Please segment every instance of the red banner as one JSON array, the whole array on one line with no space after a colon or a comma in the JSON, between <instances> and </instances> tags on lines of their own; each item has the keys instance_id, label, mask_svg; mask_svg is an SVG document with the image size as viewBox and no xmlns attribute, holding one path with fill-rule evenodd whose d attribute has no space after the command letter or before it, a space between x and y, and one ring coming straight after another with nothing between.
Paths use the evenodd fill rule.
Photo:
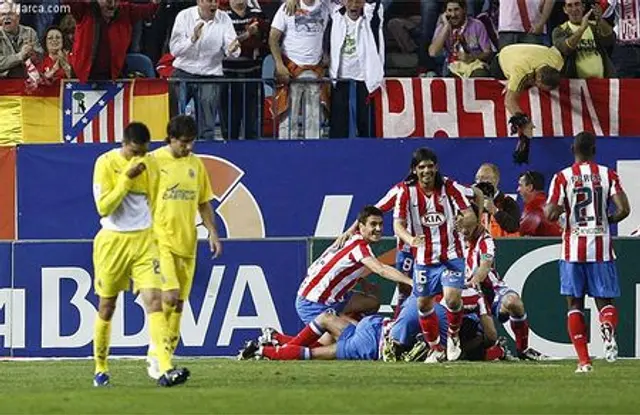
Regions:
<instances>
[{"instance_id":1,"label":"red banner","mask_svg":"<svg viewBox=\"0 0 640 415\"><path fill-rule=\"evenodd\" d=\"M449 78L400 78L386 80L386 89L376 97L376 130L379 137L393 138L418 137L504 137L509 136L508 119L504 104L505 82L485 79L473 80L464 80ZM640 80L565 80L558 89L548 92L532 88L522 94L520 103L523 110L530 115L535 126L535 135L547 137L572 136L584 130L592 131L599 136L640 136L640 119L637 115L640 97Z\"/></svg>"},{"instance_id":2,"label":"red banner","mask_svg":"<svg viewBox=\"0 0 640 415\"><path fill-rule=\"evenodd\" d=\"M15 239L15 225L16 221L15 208L16 202L15 197L16 191L15 187L16 181L16 151L15 147L0 147L0 239Z\"/></svg>"}]
</instances>

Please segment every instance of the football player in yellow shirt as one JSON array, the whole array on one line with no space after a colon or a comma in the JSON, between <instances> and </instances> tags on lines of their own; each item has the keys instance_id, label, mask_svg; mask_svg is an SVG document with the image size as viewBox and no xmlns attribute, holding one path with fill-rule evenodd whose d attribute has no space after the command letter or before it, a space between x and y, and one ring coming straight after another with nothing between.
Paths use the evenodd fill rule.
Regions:
<instances>
[{"instance_id":1,"label":"football player in yellow shirt","mask_svg":"<svg viewBox=\"0 0 640 415\"><path fill-rule=\"evenodd\" d=\"M154 229L159 241L161 272L164 278L163 287L163 306L170 333L170 352L174 352L180 336L180 325L184 301L189 297L195 272L197 243L196 214L199 213L205 226L209 233L209 245L214 258L220 254L222 249L215 224L211 201L214 197L206 168L200 159L192 154L193 144L197 134L197 126L195 120L188 116L180 115L173 118L167 126L167 145L151 153L159 168L159 193L154 215ZM148 375L155 379L161 375L155 353L155 344L151 343L148 355Z\"/></svg>"},{"instance_id":2,"label":"football player in yellow shirt","mask_svg":"<svg viewBox=\"0 0 640 415\"><path fill-rule=\"evenodd\" d=\"M131 123L125 128L122 146L101 155L94 164L93 193L98 212L101 217L101 229L95 237L93 246L94 278L95 291L99 298L99 308L94 327L94 352L95 368L94 387L108 386L110 382L107 360L109 349L112 318L119 293L128 289L129 279L133 280L134 288L142 297L149 322L150 336L154 344L163 345L157 349L160 374L158 381L159 386L172 386L183 383L189 378L189 371L185 368L174 368L171 361L170 342L166 319L162 312L162 277L160 273L158 248L152 226L152 211L157 197L158 171L155 160L146 154L150 136L149 129L142 123Z\"/></svg>"}]
</instances>

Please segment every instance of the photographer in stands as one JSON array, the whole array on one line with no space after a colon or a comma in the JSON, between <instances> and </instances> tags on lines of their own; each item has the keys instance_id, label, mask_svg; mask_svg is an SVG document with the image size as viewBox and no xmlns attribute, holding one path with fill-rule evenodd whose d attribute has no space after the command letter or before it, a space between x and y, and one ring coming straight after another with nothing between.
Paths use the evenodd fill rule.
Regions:
<instances>
[{"instance_id":1,"label":"photographer in stands","mask_svg":"<svg viewBox=\"0 0 640 415\"><path fill-rule=\"evenodd\" d=\"M474 187L478 188L484 195L484 211L481 215L480 219L485 228L488 229L493 237L519 236L518 232L520 223L520 208L515 200L498 190L498 186L500 178L500 172L496 165L489 163L485 163L481 165L476 174Z\"/></svg>"}]
</instances>

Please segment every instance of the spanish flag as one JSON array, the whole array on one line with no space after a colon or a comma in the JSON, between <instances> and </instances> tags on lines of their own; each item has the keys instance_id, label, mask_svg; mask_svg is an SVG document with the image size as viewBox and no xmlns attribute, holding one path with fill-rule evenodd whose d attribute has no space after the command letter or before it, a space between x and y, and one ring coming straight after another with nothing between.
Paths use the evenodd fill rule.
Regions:
<instances>
[{"instance_id":1,"label":"spanish flag","mask_svg":"<svg viewBox=\"0 0 640 415\"><path fill-rule=\"evenodd\" d=\"M164 140L166 124L169 118L168 81L156 79L136 79L132 80L97 82L83 84L75 81L64 81L55 85L42 85L33 91L27 91L23 80L10 80L0 81L0 145L10 145L26 143L59 143L118 142L122 140L123 129L131 121L143 122L148 126L154 140Z\"/></svg>"}]
</instances>

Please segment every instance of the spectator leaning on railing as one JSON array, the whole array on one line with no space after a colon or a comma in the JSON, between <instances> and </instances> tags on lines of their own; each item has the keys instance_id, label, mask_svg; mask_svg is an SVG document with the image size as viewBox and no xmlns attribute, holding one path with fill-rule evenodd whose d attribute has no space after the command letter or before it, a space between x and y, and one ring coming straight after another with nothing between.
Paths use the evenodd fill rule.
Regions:
<instances>
[{"instance_id":1,"label":"spectator leaning on railing","mask_svg":"<svg viewBox=\"0 0 640 415\"><path fill-rule=\"evenodd\" d=\"M323 44L324 32L329 21L330 10L326 0L289 0L278 9L273 19L269 39L269 46L275 62L276 79L278 83L274 99L274 117L279 123L279 135L280 139L297 138L320 138L321 84L312 82L298 83L294 82L299 79L311 80L321 78L325 73ZM305 115L303 123L304 134L298 130L298 116L302 108Z\"/></svg>"},{"instance_id":2,"label":"spectator leaning on railing","mask_svg":"<svg viewBox=\"0 0 640 415\"><path fill-rule=\"evenodd\" d=\"M329 74L332 79L341 78L334 85L331 95L331 109L330 138L349 137L350 120L356 128L355 135L359 137L374 137L373 101L368 96L384 85L384 39L382 31L383 11L380 1L365 4L365 0L346 0L343 6L335 5L332 15L332 25L330 39L330 50L331 54ZM379 21L377 25L378 35L374 36L372 22L376 15ZM350 110L355 106L355 111Z\"/></svg>"},{"instance_id":3,"label":"spectator leaning on railing","mask_svg":"<svg viewBox=\"0 0 640 415\"><path fill-rule=\"evenodd\" d=\"M37 60L38 55L42 54L42 49L36 33L32 28L26 26L20 25L19 5L12 2L6 1L0 3L0 78L25 78L28 71L35 69L35 65L33 61Z\"/></svg>"},{"instance_id":4,"label":"spectator leaning on railing","mask_svg":"<svg viewBox=\"0 0 640 415\"><path fill-rule=\"evenodd\" d=\"M239 57L240 53L240 45L231 19L225 12L218 10L216 0L198 0L197 5L179 12L174 25L170 43L170 50L175 59L173 63L175 70L172 76L186 80L191 79L210 80L221 79L223 75L223 68L222 63L225 56ZM215 132L216 114L220 106L220 84L215 82L187 83L186 96L180 96L187 102L194 97L196 114L200 139L211 140L215 139Z\"/></svg>"},{"instance_id":5,"label":"spectator leaning on railing","mask_svg":"<svg viewBox=\"0 0 640 415\"><path fill-rule=\"evenodd\" d=\"M505 47L500 51L498 58L501 70L508 81L505 97L505 107L512 116L509 123L517 124L518 129L532 130L532 126L528 116L522 112L519 102L521 94L529 88L535 86L543 90L551 90L558 87L561 79L560 71L565 63L561 54L556 48L530 44L518 44ZM531 136L521 134L521 138ZM521 160L527 162L526 157Z\"/></svg>"},{"instance_id":6,"label":"spectator leaning on railing","mask_svg":"<svg viewBox=\"0 0 640 415\"><path fill-rule=\"evenodd\" d=\"M258 138L260 134L259 121L262 108L262 84L256 80L262 78L262 61L268 50L267 42L269 30L269 26L262 11L258 5L248 0L230 0L228 10L224 10L230 18L240 41L241 48L240 57L228 57L223 60L223 70L226 78L241 79L254 79L250 82L234 82L224 85L222 91L222 118L221 122L224 139L239 139L241 125L244 123L244 139Z\"/></svg>"},{"instance_id":7,"label":"spectator leaning on railing","mask_svg":"<svg viewBox=\"0 0 640 415\"><path fill-rule=\"evenodd\" d=\"M446 55L447 66L443 75L453 74L462 78L477 77L489 77L488 63L492 55L491 43L484 24L471 16L467 16L466 4L465 0L447 0L445 4L445 12L441 17L441 22L438 27L432 43L429 47L429 55L435 58L444 48Z\"/></svg>"},{"instance_id":8,"label":"spectator leaning on railing","mask_svg":"<svg viewBox=\"0 0 640 415\"><path fill-rule=\"evenodd\" d=\"M585 14L583 0L565 0L564 11L570 19L560 26L555 28L553 32L553 44L562 54L565 60L563 75L569 78L608 78L614 76L615 70L613 63L609 57L608 50L612 49L615 42L615 36L612 28L606 20L602 19L602 10L600 5L594 5L591 11Z\"/></svg>"},{"instance_id":9,"label":"spectator leaning on railing","mask_svg":"<svg viewBox=\"0 0 640 415\"><path fill-rule=\"evenodd\" d=\"M71 61L72 66L77 77L83 82L89 80L102 80L115 79L120 78L131 38L133 24L140 20L151 18L155 13L161 0L151 0L151 4L131 4L127 2L118 0L63 0L63 4L68 5L76 22L76 30Z\"/></svg>"}]
</instances>

